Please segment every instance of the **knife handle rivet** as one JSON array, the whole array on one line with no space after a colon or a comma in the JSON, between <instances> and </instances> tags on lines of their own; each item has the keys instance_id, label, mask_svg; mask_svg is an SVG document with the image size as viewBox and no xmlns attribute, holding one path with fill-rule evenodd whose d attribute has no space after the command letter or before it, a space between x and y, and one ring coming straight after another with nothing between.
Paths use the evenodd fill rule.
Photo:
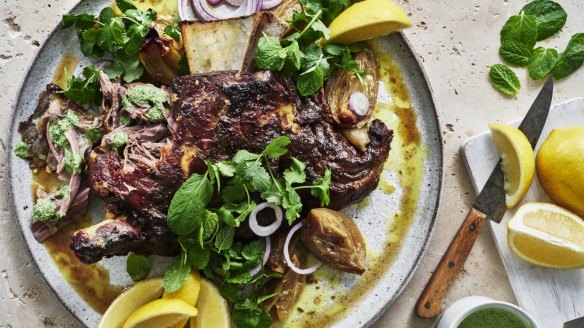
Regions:
<instances>
[{"instance_id":1,"label":"knife handle rivet","mask_svg":"<svg viewBox=\"0 0 584 328\"><path fill-rule=\"evenodd\" d=\"M476 230L476 226L474 223L469 226L469 230L473 232Z\"/></svg>"},{"instance_id":2,"label":"knife handle rivet","mask_svg":"<svg viewBox=\"0 0 584 328\"><path fill-rule=\"evenodd\" d=\"M425 303L424 306L426 309L430 309L431 305L429 301Z\"/></svg>"},{"instance_id":3,"label":"knife handle rivet","mask_svg":"<svg viewBox=\"0 0 584 328\"><path fill-rule=\"evenodd\" d=\"M455 263L451 261L448 263L448 268L453 268L455 265Z\"/></svg>"}]
</instances>

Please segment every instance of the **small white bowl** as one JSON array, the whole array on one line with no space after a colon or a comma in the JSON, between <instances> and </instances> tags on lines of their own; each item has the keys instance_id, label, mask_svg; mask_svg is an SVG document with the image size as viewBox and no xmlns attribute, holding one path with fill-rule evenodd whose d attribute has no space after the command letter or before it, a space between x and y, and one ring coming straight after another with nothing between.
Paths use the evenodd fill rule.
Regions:
<instances>
[{"instance_id":1,"label":"small white bowl","mask_svg":"<svg viewBox=\"0 0 584 328\"><path fill-rule=\"evenodd\" d=\"M528 325L531 324L533 328L541 328L534 318L521 308L513 304L494 300L490 298L482 296L470 296L458 300L449 306L442 314L437 321L436 328L457 328L462 322L466 318L471 314L483 309L493 308L498 309L502 309L514 314L521 319Z\"/></svg>"}]
</instances>

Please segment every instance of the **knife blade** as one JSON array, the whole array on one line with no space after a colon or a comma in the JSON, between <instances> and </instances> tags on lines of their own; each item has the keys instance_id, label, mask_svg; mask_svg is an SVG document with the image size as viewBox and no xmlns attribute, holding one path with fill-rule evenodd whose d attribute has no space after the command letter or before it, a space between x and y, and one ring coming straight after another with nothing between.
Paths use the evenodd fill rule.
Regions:
<instances>
[{"instance_id":1,"label":"knife blade","mask_svg":"<svg viewBox=\"0 0 584 328\"><path fill-rule=\"evenodd\" d=\"M563 327L566 328L580 328L584 327L584 317L580 317L580 318L575 319L564 323Z\"/></svg>"},{"instance_id":2,"label":"knife blade","mask_svg":"<svg viewBox=\"0 0 584 328\"><path fill-rule=\"evenodd\" d=\"M443 297L454 281L461 270L475 242L483 222L487 219L500 223L506 209L505 201L504 178L501 159L499 159L488 180L476 199L472 207L435 270L417 302L415 311L420 317L431 318L440 314L442 310L441 303ZM548 78L519 127L534 148L544 127L551 105L553 93L553 78Z\"/></svg>"}]
</instances>

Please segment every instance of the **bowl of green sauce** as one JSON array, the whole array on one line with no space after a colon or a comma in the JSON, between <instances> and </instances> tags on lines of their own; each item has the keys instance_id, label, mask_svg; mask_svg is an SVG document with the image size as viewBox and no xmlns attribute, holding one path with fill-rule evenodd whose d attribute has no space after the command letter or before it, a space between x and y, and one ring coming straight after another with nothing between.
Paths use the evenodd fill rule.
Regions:
<instances>
[{"instance_id":1,"label":"bowl of green sauce","mask_svg":"<svg viewBox=\"0 0 584 328\"><path fill-rule=\"evenodd\" d=\"M532 316L519 307L510 303L494 300L490 298L481 296L469 296L461 299L455 302L447 308L438 320L436 328L541 328Z\"/></svg>"}]
</instances>

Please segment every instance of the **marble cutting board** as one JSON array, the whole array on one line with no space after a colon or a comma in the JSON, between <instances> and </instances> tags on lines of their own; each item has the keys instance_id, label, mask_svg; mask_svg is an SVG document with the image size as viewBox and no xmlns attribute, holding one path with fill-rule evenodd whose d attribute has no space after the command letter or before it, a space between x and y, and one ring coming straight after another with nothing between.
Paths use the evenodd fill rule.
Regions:
<instances>
[{"instance_id":1,"label":"marble cutting board","mask_svg":"<svg viewBox=\"0 0 584 328\"><path fill-rule=\"evenodd\" d=\"M542 328L551 328L562 327L563 323L584 315L584 269L565 271L538 267L525 262L516 257L511 253L507 244L507 222L524 202L551 202L541 186L536 176L526 196L516 208L507 211L500 224L490 221L485 224L489 226L519 305L536 318ZM462 155L476 192L482 189L499 158L491 139L491 135L488 131L471 138L461 147ZM537 151L552 129L579 126L584 126L584 98L576 98L554 106L551 110L547 121L536 148ZM519 126L520 120L512 124Z\"/></svg>"}]
</instances>

